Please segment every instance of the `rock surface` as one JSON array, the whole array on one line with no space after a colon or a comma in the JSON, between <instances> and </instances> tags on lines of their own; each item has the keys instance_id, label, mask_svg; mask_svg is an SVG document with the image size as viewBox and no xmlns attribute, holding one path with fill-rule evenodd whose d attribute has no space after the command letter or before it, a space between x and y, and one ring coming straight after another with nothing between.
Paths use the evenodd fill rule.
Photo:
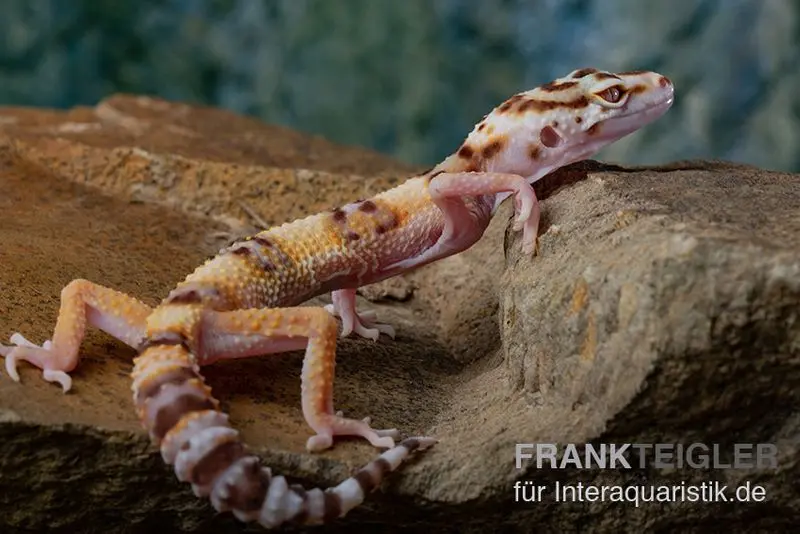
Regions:
<instances>
[{"instance_id":1,"label":"rock surface","mask_svg":"<svg viewBox=\"0 0 800 534\"><path fill-rule=\"evenodd\" d=\"M481 241L468 252L363 291L382 319L397 326L398 339L339 341L336 407L354 415L372 415L377 424L438 436L442 443L400 472L364 505L325 531L393 531L412 526L452 532L556 530L624 531L627 525L688 532L708 528L776 530L796 525L799 513L800 372L800 177L714 162L686 162L655 169L625 169L586 162L549 177L537 189L545 200L539 256L521 258L517 236L507 231L511 206L504 206ZM219 235L241 232L254 223L241 203L270 224L329 208L395 184L414 169L362 150L343 147L223 112L119 95L92 107L62 112L0 108L0 337L19 330L37 342L50 336L62 286L78 276L134 294L153 304L218 245ZM84 343L73 392L65 396L30 367L22 366L22 386L0 375L0 531L141 532L150 531L237 532L249 530L192 495L162 463L134 419L128 375L133 351L93 330ZM333 485L376 452L363 442L341 441L325 454L309 455L303 449L308 433L299 406L300 353L218 364L204 370L209 382L249 444L275 469L309 485ZM780 451L777 471L516 470L513 459L515 442L775 443ZM746 481L766 486L769 502L760 504L646 503L514 504L514 480L608 484L674 484L717 480L733 485Z\"/></svg>"}]
</instances>

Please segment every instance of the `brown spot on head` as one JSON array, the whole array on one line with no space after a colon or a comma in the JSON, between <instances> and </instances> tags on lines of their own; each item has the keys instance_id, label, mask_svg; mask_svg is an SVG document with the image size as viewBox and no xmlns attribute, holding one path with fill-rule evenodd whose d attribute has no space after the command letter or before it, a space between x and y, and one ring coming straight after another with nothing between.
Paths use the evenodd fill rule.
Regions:
<instances>
[{"instance_id":1,"label":"brown spot on head","mask_svg":"<svg viewBox=\"0 0 800 534\"><path fill-rule=\"evenodd\" d=\"M481 170L480 164L481 163L475 160L472 160L467 166L464 170L464 172L477 172Z\"/></svg>"},{"instance_id":2,"label":"brown spot on head","mask_svg":"<svg viewBox=\"0 0 800 534\"><path fill-rule=\"evenodd\" d=\"M634 70L630 71L626 71L618 74L621 76L625 76L628 75L632 76L644 74L648 72L649 71L643 70Z\"/></svg>"},{"instance_id":3,"label":"brown spot on head","mask_svg":"<svg viewBox=\"0 0 800 534\"><path fill-rule=\"evenodd\" d=\"M525 94L518 93L509 98L502 104L497 108L498 113L503 113L507 112L520 100L525 98Z\"/></svg>"},{"instance_id":4,"label":"brown spot on head","mask_svg":"<svg viewBox=\"0 0 800 534\"><path fill-rule=\"evenodd\" d=\"M340 208L335 208L332 213L333 219L335 222L340 223L344 223L346 220L347 216L345 212Z\"/></svg>"},{"instance_id":5,"label":"brown spot on head","mask_svg":"<svg viewBox=\"0 0 800 534\"><path fill-rule=\"evenodd\" d=\"M573 79L577 79L582 78L590 74L594 74L594 73L598 72L598 70L593 68L585 68L577 70L573 73L572 77Z\"/></svg>"},{"instance_id":6,"label":"brown spot on head","mask_svg":"<svg viewBox=\"0 0 800 534\"><path fill-rule=\"evenodd\" d=\"M553 127L548 125L543 128L540 133L540 140L542 144L546 147L550 148L554 148L560 145L563 139Z\"/></svg>"},{"instance_id":7,"label":"brown spot on head","mask_svg":"<svg viewBox=\"0 0 800 534\"><path fill-rule=\"evenodd\" d=\"M616 75L606 72L598 72L594 74L594 76L595 80L599 81L609 79L613 79L620 80L620 78Z\"/></svg>"},{"instance_id":8,"label":"brown spot on head","mask_svg":"<svg viewBox=\"0 0 800 534\"><path fill-rule=\"evenodd\" d=\"M377 207L373 201L369 200L365 200L359 204L359 210L365 213L372 213L376 211Z\"/></svg>"},{"instance_id":9,"label":"brown spot on head","mask_svg":"<svg viewBox=\"0 0 800 534\"><path fill-rule=\"evenodd\" d=\"M596 123L586 130L586 133L591 136L598 134L600 131L600 122Z\"/></svg>"},{"instance_id":10,"label":"brown spot on head","mask_svg":"<svg viewBox=\"0 0 800 534\"><path fill-rule=\"evenodd\" d=\"M672 83L670 79L663 75L659 77L659 85L662 87L666 87Z\"/></svg>"},{"instance_id":11,"label":"brown spot on head","mask_svg":"<svg viewBox=\"0 0 800 534\"><path fill-rule=\"evenodd\" d=\"M580 83L579 82L570 80L559 83L554 82L550 82L541 86L540 85L540 89L546 92L555 92L567 90L576 86Z\"/></svg>"},{"instance_id":12,"label":"brown spot on head","mask_svg":"<svg viewBox=\"0 0 800 534\"><path fill-rule=\"evenodd\" d=\"M581 109L589 105L590 102L586 96L582 95L580 96L568 101L548 100L531 99L520 105L519 110L521 112L532 110L539 112L543 112L561 108L568 109Z\"/></svg>"},{"instance_id":13,"label":"brown spot on head","mask_svg":"<svg viewBox=\"0 0 800 534\"><path fill-rule=\"evenodd\" d=\"M474 153L473 149L469 146L465 144L463 145L462 145L458 151L458 156L465 159L471 159Z\"/></svg>"},{"instance_id":14,"label":"brown spot on head","mask_svg":"<svg viewBox=\"0 0 800 534\"><path fill-rule=\"evenodd\" d=\"M639 94L644 93L647 89L647 87L641 84L639 84L632 86L627 92L630 94Z\"/></svg>"},{"instance_id":15,"label":"brown spot on head","mask_svg":"<svg viewBox=\"0 0 800 534\"><path fill-rule=\"evenodd\" d=\"M529 150L529 155L530 159L534 160L538 160L541 155L541 148L537 143L536 145L535 143L530 145Z\"/></svg>"},{"instance_id":16,"label":"brown spot on head","mask_svg":"<svg viewBox=\"0 0 800 534\"><path fill-rule=\"evenodd\" d=\"M524 113L531 109L535 106L536 100L532 99L528 99L521 103L517 109L518 114L519 113Z\"/></svg>"},{"instance_id":17,"label":"brown spot on head","mask_svg":"<svg viewBox=\"0 0 800 534\"><path fill-rule=\"evenodd\" d=\"M503 139L494 139L482 149L482 157L485 159L490 159L503 149L505 142Z\"/></svg>"}]
</instances>

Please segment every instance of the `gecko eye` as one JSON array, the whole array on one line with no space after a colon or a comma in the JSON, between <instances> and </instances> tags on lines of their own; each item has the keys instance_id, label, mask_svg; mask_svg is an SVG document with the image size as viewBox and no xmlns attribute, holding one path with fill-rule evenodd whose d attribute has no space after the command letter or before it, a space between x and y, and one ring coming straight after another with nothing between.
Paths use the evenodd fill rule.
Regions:
<instances>
[{"instance_id":1,"label":"gecko eye","mask_svg":"<svg viewBox=\"0 0 800 534\"><path fill-rule=\"evenodd\" d=\"M622 99L625 93L623 88L619 85L615 85L608 88L597 94L598 97L609 103L614 104L618 104Z\"/></svg>"}]
</instances>

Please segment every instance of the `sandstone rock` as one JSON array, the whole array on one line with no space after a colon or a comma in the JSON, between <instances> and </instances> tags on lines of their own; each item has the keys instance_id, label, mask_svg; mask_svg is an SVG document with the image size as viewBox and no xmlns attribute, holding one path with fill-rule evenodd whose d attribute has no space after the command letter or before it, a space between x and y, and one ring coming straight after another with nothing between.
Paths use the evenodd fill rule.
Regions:
<instances>
[{"instance_id":1,"label":"sandstone rock","mask_svg":"<svg viewBox=\"0 0 800 534\"><path fill-rule=\"evenodd\" d=\"M517 237L507 231L511 206L504 206L481 241L470 250L367 292L381 318L397 326L398 339L339 341L336 405L350 415L372 415L378 424L438 436L442 443L402 470L364 505L325 531L390 531L413 527L438 531L623 530L631 523L658 529L734 528L734 524L773 530L795 524L798 511L798 383L800 276L800 178L721 163L688 162L657 169L625 169L586 162L547 178L537 189L545 198L540 255L522 259ZM132 97L115 97L93 108L65 112L1 109L0 132L0 337L19 330L38 342L51 334L61 287L78 276L134 294L153 304L215 248L213 234L229 232L243 216L240 201L269 223L280 222L391 186L412 170L365 151L337 146L221 112ZM217 515L164 467L135 420L130 395L131 350L93 330L84 343L73 392L65 396L24 365L21 386L0 375L0 529L126 532L165 531L240 532L244 529L227 514ZM341 441L329 452L310 456L303 449L308 433L299 407L300 352L209 366L204 374L249 444L275 469L307 485L332 485L376 453L364 442ZM778 444L780 464L777 472L516 470L513 459L515 442L766 442ZM720 480L730 484L749 481L767 486L768 504L514 504L514 480L646 484Z\"/></svg>"}]
</instances>

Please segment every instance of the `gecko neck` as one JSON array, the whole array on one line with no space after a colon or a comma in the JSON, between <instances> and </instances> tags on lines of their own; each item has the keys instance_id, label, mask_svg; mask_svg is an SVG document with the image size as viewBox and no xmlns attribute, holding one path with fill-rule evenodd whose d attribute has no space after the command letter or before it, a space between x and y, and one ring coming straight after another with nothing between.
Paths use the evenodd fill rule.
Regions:
<instances>
[{"instance_id":1,"label":"gecko neck","mask_svg":"<svg viewBox=\"0 0 800 534\"><path fill-rule=\"evenodd\" d=\"M460 157L455 153L446 158L430 170L427 174L432 176L436 174L445 173L474 172L482 170L471 161Z\"/></svg>"},{"instance_id":2,"label":"gecko neck","mask_svg":"<svg viewBox=\"0 0 800 534\"><path fill-rule=\"evenodd\" d=\"M475 158L466 159L458 153L453 153L426 174L431 177L441 173L482 172L494 172L516 174L525 177L528 183L532 185L537 181L555 169L576 160L576 157L566 163L542 161L536 164L518 165L510 165L501 160L480 161ZM490 216L494 215L501 204L514 193L511 192L501 192L491 194L481 195L480 200L488 203L491 207ZM583 154L576 154L576 156L583 156Z\"/></svg>"}]
</instances>

